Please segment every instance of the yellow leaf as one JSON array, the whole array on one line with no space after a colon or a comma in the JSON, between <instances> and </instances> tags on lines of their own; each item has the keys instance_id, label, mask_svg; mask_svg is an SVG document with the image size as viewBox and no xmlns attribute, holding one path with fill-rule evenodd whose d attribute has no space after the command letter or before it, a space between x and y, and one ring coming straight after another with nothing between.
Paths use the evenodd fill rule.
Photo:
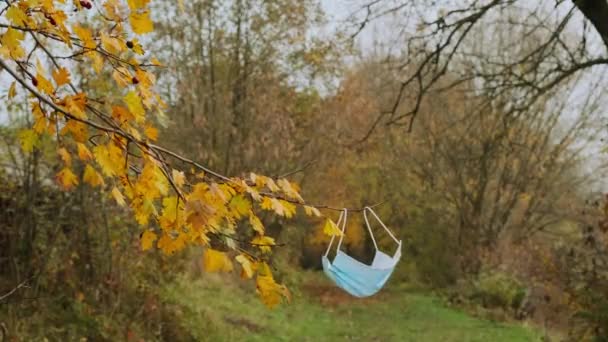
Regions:
<instances>
[{"instance_id":1,"label":"yellow leaf","mask_svg":"<svg viewBox=\"0 0 608 342\"><path fill-rule=\"evenodd\" d=\"M258 176L258 178L262 178L266 181L264 182L267 188L273 192L279 191L280 189L277 185L272 178L267 177L263 176Z\"/></svg>"},{"instance_id":2,"label":"yellow leaf","mask_svg":"<svg viewBox=\"0 0 608 342\"><path fill-rule=\"evenodd\" d=\"M125 50L124 46L125 46L120 40L102 32L100 36L101 43L103 48L108 52L111 54L116 55Z\"/></svg>"},{"instance_id":3,"label":"yellow leaf","mask_svg":"<svg viewBox=\"0 0 608 342\"><path fill-rule=\"evenodd\" d=\"M152 248L154 241L156 241L158 237L155 233L149 230L146 230L142 235L140 241L142 250L145 251L151 248Z\"/></svg>"},{"instance_id":4,"label":"yellow leaf","mask_svg":"<svg viewBox=\"0 0 608 342\"><path fill-rule=\"evenodd\" d=\"M251 203L246 198L241 195L237 195L232 198L229 204L230 209L234 218L239 219L249 214L251 210Z\"/></svg>"},{"instance_id":5,"label":"yellow leaf","mask_svg":"<svg viewBox=\"0 0 608 342\"><path fill-rule=\"evenodd\" d=\"M177 228L183 223L185 214L181 213L183 206L180 201L178 208L178 200L177 196L164 197L162 201L163 207L162 215L158 218L159 224L164 230L168 230Z\"/></svg>"},{"instance_id":6,"label":"yellow leaf","mask_svg":"<svg viewBox=\"0 0 608 342\"><path fill-rule=\"evenodd\" d=\"M231 272L233 269L233 265L226 253L207 248L203 256L203 266L207 272Z\"/></svg>"},{"instance_id":7,"label":"yellow leaf","mask_svg":"<svg viewBox=\"0 0 608 342\"><path fill-rule=\"evenodd\" d=\"M183 172L173 169L172 172L172 177L176 185L176 186L181 187L184 185L185 181L185 176Z\"/></svg>"},{"instance_id":8,"label":"yellow leaf","mask_svg":"<svg viewBox=\"0 0 608 342\"><path fill-rule=\"evenodd\" d=\"M133 115L131 113L128 109L122 106L119 106L115 105L117 106L112 106L112 117L118 121L121 125L128 123L129 121L134 119Z\"/></svg>"},{"instance_id":9,"label":"yellow leaf","mask_svg":"<svg viewBox=\"0 0 608 342\"><path fill-rule=\"evenodd\" d=\"M321 215L320 211L316 208L311 206L304 206L305 211L306 215L311 216L313 216L320 217Z\"/></svg>"},{"instance_id":10,"label":"yellow leaf","mask_svg":"<svg viewBox=\"0 0 608 342\"><path fill-rule=\"evenodd\" d=\"M186 234L179 234L177 237L173 238L167 234L163 234L163 236L158 240L157 247L162 250L165 255L170 255L184 248L186 241Z\"/></svg>"},{"instance_id":11,"label":"yellow leaf","mask_svg":"<svg viewBox=\"0 0 608 342\"><path fill-rule=\"evenodd\" d=\"M252 212L250 212L249 221L254 231L255 231L260 235L264 235L264 227L260 219Z\"/></svg>"},{"instance_id":12,"label":"yellow leaf","mask_svg":"<svg viewBox=\"0 0 608 342\"><path fill-rule=\"evenodd\" d=\"M70 83L70 76L69 71L65 68L61 68L55 69L52 74L53 78L55 81L58 87L63 85L66 84Z\"/></svg>"},{"instance_id":13,"label":"yellow leaf","mask_svg":"<svg viewBox=\"0 0 608 342\"><path fill-rule=\"evenodd\" d=\"M149 17L149 10L138 12L132 12L129 17L130 22L133 30L136 34L145 34L153 31L153 23Z\"/></svg>"},{"instance_id":14,"label":"yellow leaf","mask_svg":"<svg viewBox=\"0 0 608 342\"><path fill-rule=\"evenodd\" d=\"M252 278L253 274L254 274L253 267L253 266L250 259L246 256L242 254L238 255L235 259L240 264L242 268L241 277L244 278L248 279Z\"/></svg>"},{"instance_id":15,"label":"yellow leaf","mask_svg":"<svg viewBox=\"0 0 608 342\"><path fill-rule=\"evenodd\" d=\"M82 27L78 25L74 25L73 30L74 32L78 37L81 41L83 46L86 48L90 49L94 49L96 48L96 44L93 37L91 30Z\"/></svg>"},{"instance_id":16,"label":"yellow leaf","mask_svg":"<svg viewBox=\"0 0 608 342\"><path fill-rule=\"evenodd\" d=\"M123 155L123 151L113 143L110 143L106 145L98 145L93 148L93 153L95 157L97 162L101 168L103 173L107 176L112 177L121 174L124 169L125 161Z\"/></svg>"},{"instance_id":17,"label":"yellow leaf","mask_svg":"<svg viewBox=\"0 0 608 342\"><path fill-rule=\"evenodd\" d=\"M11 85L8 92L8 98L11 99L15 97L16 95L16 83L14 80Z\"/></svg>"},{"instance_id":18,"label":"yellow leaf","mask_svg":"<svg viewBox=\"0 0 608 342\"><path fill-rule=\"evenodd\" d=\"M267 210L273 210L273 203L271 198L267 197L263 197L261 205L261 208Z\"/></svg>"},{"instance_id":19,"label":"yellow leaf","mask_svg":"<svg viewBox=\"0 0 608 342\"><path fill-rule=\"evenodd\" d=\"M150 140L155 141L158 139L158 131L155 127L148 125L146 125L144 129L144 133Z\"/></svg>"},{"instance_id":20,"label":"yellow leaf","mask_svg":"<svg viewBox=\"0 0 608 342\"><path fill-rule=\"evenodd\" d=\"M93 187L104 185L104 181L102 176L90 165L87 164L85 168L84 174L83 177L83 181Z\"/></svg>"},{"instance_id":21,"label":"yellow leaf","mask_svg":"<svg viewBox=\"0 0 608 342\"><path fill-rule=\"evenodd\" d=\"M267 307L272 308L279 304L284 296L289 302L290 296L289 292L285 286L275 282L272 276L266 276L258 275L256 283L256 289L261 298L263 302Z\"/></svg>"},{"instance_id":22,"label":"yellow leaf","mask_svg":"<svg viewBox=\"0 0 608 342\"><path fill-rule=\"evenodd\" d=\"M251 240L251 244L258 248L264 253L270 253L272 249L273 248L271 247L275 245L275 241L272 237L264 236L256 236L255 238Z\"/></svg>"},{"instance_id":23,"label":"yellow leaf","mask_svg":"<svg viewBox=\"0 0 608 342\"><path fill-rule=\"evenodd\" d=\"M298 192L298 188L295 184L291 184L287 179L279 179L277 183L278 185L286 195L290 198L295 199L300 201L304 201Z\"/></svg>"},{"instance_id":24,"label":"yellow leaf","mask_svg":"<svg viewBox=\"0 0 608 342\"><path fill-rule=\"evenodd\" d=\"M292 203L288 202L284 200L278 200L279 203L282 208L282 216L286 217L287 218L292 218L294 215L296 211L296 206ZM275 211L277 211L278 212L276 208Z\"/></svg>"},{"instance_id":25,"label":"yellow leaf","mask_svg":"<svg viewBox=\"0 0 608 342\"><path fill-rule=\"evenodd\" d=\"M154 57L150 59L150 63L155 66L163 66L161 62L155 57ZM143 50L142 53L143 55Z\"/></svg>"},{"instance_id":26,"label":"yellow leaf","mask_svg":"<svg viewBox=\"0 0 608 342\"><path fill-rule=\"evenodd\" d=\"M62 188L67 191L71 190L74 186L78 184L78 179L74 173L67 167L64 167L56 176L57 181Z\"/></svg>"},{"instance_id":27,"label":"yellow leaf","mask_svg":"<svg viewBox=\"0 0 608 342\"><path fill-rule=\"evenodd\" d=\"M115 200L120 206L125 206L126 204L125 200L123 195L117 187L114 187L111 192L112 196Z\"/></svg>"},{"instance_id":28,"label":"yellow leaf","mask_svg":"<svg viewBox=\"0 0 608 342\"><path fill-rule=\"evenodd\" d=\"M86 113L85 113L87 101L86 95L83 93L78 93L78 94L66 96L59 104L64 106L67 110L69 112L73 115L79 118L84 119L86 118Z\"/></svg>"},{"instance_id":29,"label":"yellow leaf","mask_svg":"<svg viewBox=\"0 0 608 342\"><path fill-rule=\"evenodd\" d=\"M66 166L70 166L71 164L71 156L67 150L68 149L62 148L60 148L57 152L66 165Z\"/></svg>"},{"instance_id":30,"label":"yellow leaf","mask_svg":"<svg viewBox=\"0 0 608 342\"><path fill-rule=\"evenodd\" d=\"M133 46L131 49L134 52L139 55L144 55L144 51L142 46L139 42L138 39L133 39L131 42ZM159 64L160 66L160 63Z\"/></svg>"},{"instance_id":31,"label":"yellow leaf","mask_svg":"<svg viewBox=\"0 0 608 342\"><path fill-rule=\"evenodd\" d=\"M127 69L123 67L118 67L113 71L112 76L116 83L121 87L125 87L129 86L132 82L132 76L131 72Z\"/></svg>"},{"instance_id":32,"label":"yellow leaf","mask_svg":"<svg viewBox=\"0 0 608 342\"><path fill-rule=\"evenodd\" d=\"M20 132L19 133L19 139L22 150L26 153L28 153L32 152L35 145L37 144L38 140L38 134L32 130L31 129L27 129Z\"/></svg>"},{"instance_id":33,"label":"yellow leaf","mask_svg":"<svg viewBox=\"0 0 608 342\"><path fill-rule=\"evenodd\" d=\"M53 94L54 90L53 86L49 80L40 73L36 75L36 87L42 92L49 95Z\"/></svg>"},{"instance_id":34,"label":"yellow leaf","mask_svg":"<svg viewBox=\"0 0 608 342\"><path fill-rule=\"evenodd\" d=\"M329 236L340 236L343 234L340 229L332 220L328 218L325 224L323 229L323 233Z\"/></svg>"},{"instance_id":35,"label":"yellow leaf","mask_svg":"<svg viewBox=\"0 0 608 342\"><path fill-rule=\"evenodd\" d=\"M151 1L149 0L128 0L127 2L131 10L136 10L141 9L146 7L146 5Z\"/></svg>"},{"instance_id":36,"label":"yellow leaf","mask_svg":"<svg viewBox=\"0 0 608 342\"><path fill-rule=\"evenodd\" d=\"M79 158L83 161L88 161L93 159L93 156L89 149L82 143L77 143L78 154Z\"/></svg>"},{"instance_id":37,"label":"yellow leaf","mask_svg":"<svg viewBox=\"0 0 608 342\"><path fill-rule=\"evenodd\" d=\"M130 112L134 115L136 122L140 123L144 121L145 117L145 110L142 104L140 97L134 91L130 91L123 99L127 106Z\"/></svg>"},{"instance_id":38,"label":"yellow leaf","mask_svg":"<svg viewBox=\"0 0 608 342\"><path fill-rule=\"evenodd\" d=\"M7 19L8 19L16 26L25 26L27 27L30 21L26 13L17 6L10 6L5 15Z\"/></svg>"},{"instance_id":39,"label":"yellow leaf","mask_svg":"<svg viewBox=\"0 0 608 342\"><path fill-rule=\"evenodd\" d=\"M65 125L61 131L61 134L64 135L70 133L74 139L79 142L86 142L88 135L87 130L87 126L75 120L69 120Z\"/></svg>"},{"instance_id":40,"label":"yellow leaf","mask_svg":"<svg viewBox=\"0 0 608 342\"><path fill-rule=\"evenodd\" d=\"M24 33L20 31L10 28L8 28L4 35L0 36L0 43L4 49L6 48L8 55L14 59L19 59L25 56L25 50L21 47L20 43L24 40Z\"/></svg>"}]
</instances>

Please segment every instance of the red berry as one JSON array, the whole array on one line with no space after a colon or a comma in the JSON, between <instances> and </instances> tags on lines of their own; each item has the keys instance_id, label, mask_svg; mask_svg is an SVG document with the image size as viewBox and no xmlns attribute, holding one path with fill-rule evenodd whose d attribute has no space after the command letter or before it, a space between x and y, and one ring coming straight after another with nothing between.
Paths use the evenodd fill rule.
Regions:
<instances>
[{"instance_id":1,"label":"red berry","mask_svg":"<svg viewBox=\"0 0 608 342\"><path fill-rule=\"evenodd\" d=\"M91 9L92 8L92 4L89 2L87 2L85 6L87 9Z\"/></svg>"},{"instance_id":2,"label":"red berry","mask_svg":"<svg viewBox=\"0 0 608 342\"><path fill-rule=\"evenodd\" d=\"M134 45L132 41L128 41L127 40L126 45L129 49L131 49L135 46Z\"/></svg>"},{"instance_id":3,"label":"red berry","mask_svg":"<svg viewBox=\"0 0 608 342\"><path fill-rule=\"evenodd\" d=\"M34 77L32 77L32 84L35 86L39 85L38 84L38 82L36 78Z\"/></svg>"},{"instance_id":4,"label":"red berry","mask_svg":"<svg viewBox=\"0 0 608 342\"><path fill-rule=\"evenodd\" d=\"M132 83L134 84L138 84L139 83L139 79L138 81L137 77L133 77L132 79Z\"/></svg>"},{"instance_id":5,"label":"red berry","mask_svg":"<svg viewBox=\"0 0 608 342\"><path fill-rule=\"evenodd\" d=\"M50 23L54 26L56 26L56 20L55 22L54 18L50 17L49 19Z\"/></svg>"}]
</instances>

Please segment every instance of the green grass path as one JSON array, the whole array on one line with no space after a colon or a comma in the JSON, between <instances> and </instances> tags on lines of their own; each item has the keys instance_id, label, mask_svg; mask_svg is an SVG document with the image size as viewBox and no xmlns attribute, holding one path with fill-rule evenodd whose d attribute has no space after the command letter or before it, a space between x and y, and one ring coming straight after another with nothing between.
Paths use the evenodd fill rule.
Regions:
<instances>
[{"instance_id":1,"label":"green grass path","mask_svg":"<svg viewBox=\"0 0 608 342\"><path fill-rule=\"evenodd\" d=\"M539 341L538 335L525 327L498 323L472 317L463 312L444 306L439 299L423 294L404 291L387 291L377 298L365 300L354 299L337 291L320 275L308 276L307 287L319 285L319 291L296 290L291 304L285 304L271 310L262 305L253 291L239 286L238 282L231 281L212 275L203 275L203 279L191 280L184 279L163 290L163 299L179 308L181 328L188 333L190 339L201 341L439 341L474 341L487 342L514 341Z\"/></svg>"}]
</instances>

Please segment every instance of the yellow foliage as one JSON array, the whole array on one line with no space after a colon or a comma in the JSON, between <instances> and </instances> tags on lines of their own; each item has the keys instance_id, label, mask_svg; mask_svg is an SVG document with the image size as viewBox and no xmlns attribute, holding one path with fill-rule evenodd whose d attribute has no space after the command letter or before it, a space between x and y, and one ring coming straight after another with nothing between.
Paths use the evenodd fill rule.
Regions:
<instances>
[{"instance_id":1,"label":"yellow foliage","mask_svg":"<svg viewBox=\"0 0 608 342\"><path fill-rule=\"evenodd\" d=\"M281 303L282 298L286 298L288 302L291 300L291 296L287 288L283 285L276 283L272 276L268 276L258 275L256 282L256 287L257 291L261 298L264 304L270 308L272 308Z\"/></svg>"},{"instance_id":2,"label":"yellow foliage","mask_svg":"<svg viewBox=\"0 0 608 342\"><path fill-rule=\"evenodd\" d=\"M90 165L88 163L85 167L85 170L83 176L83 181L93 187L97 187L105 184L104 183L103 177Z\"/></svg>"},{"instance_id":3,"label":"yellow foliage","mask_svg":"<svg viewBox=\"0 0 608 342\"><path fill-rule=\"evenodd\" d=\"M141 248L144 251L148 250L148 249L152 248L153 244L158 238L158 236L153 232L149 230L147 230L143 232L143 233L140 240Z\"/></svg>"},{"instance_id":4,"label":"yellow foliage","mask_svg":"<svg viewBox=\"0 0 608 342\"><path fill-rule=\"evenodd\" d=\"M56 175L56 179L61 188L67 191L71 190L72 189L79 183L78 180L77 176L67 167L65 167Z\"/></svg>"},{"instance_id":5,"label":"yellow foliage","mask_svg":"<svg viewBox=\"0 0 608 342\"><path fill-rule=\"evenodd\" d=\"M235 259L241 266L242 270L241 275L241 277L245 279L249 279L253 277L254 271L254 265L249 257L245 255L241 254L237 256L236 255Z\"/></svg>"},{"instance_id":6,"label":"yellow foliage","mask_svg":"<svg viewBox=\"0 0 608 342\"><path fill-rule=\"evenodd\" d=\"M203 262L204 269L208 272L231 272L233 269L233 265L226 253L222 252L213 249L207 248L204 253L202 262Z\"/></svg>"},{"instance_id":7,"label":"yellow foliage","mask_svg":"<svg viewBox=\"0 0 608 342\"><path fill-rule=\"evenodd\" d=\"M340 229L331 219L327 218L323 228L323 233L329 236L339 236L343 235L342 231Z\"/></svg>"},{"instance_id":8,"label":"yellow foliage","mask_svg":"<svg viewBox=\"0 0 608 342\"><path fill-rule=\"evenodd\" d=\"M251 244L257 247L264 253L270 253L272 249L273 248L271 247L275 245L275 241L272 237L264 236L256 236L255 238L251 240Z\"/></svg>"},{"instance_id":9,"label":"yellow foliage","mask_svg":"<svg viewBox=\"0 0 608 342\"><path fill-rule=\"evenodd\" d=\"M145 34L153 31L153 23L149 16L149 12L147 9L146 11L136 12L132 12L129 17L129 18L133 31L138 34Z\"/></svg>"},{"instance_id":10,"label":"yellow foliage","mask_svg":"<svg viewBox=\"0 0 608 342\"><path fill-rule=\"evenodd\" d=\"M57 87L70 83L70 75L68 70L64 68L58 68L53 71L52 75Z\"/></svg>"},{"instance_id":11,"label":"yellow foliage","mask_svg":"<svg viewBox=\"0 0 608 342\"><path fill-rule=\"evenodd\" d=\"M28 153L32 152L35 146L38 141L38 134L32 130L30 129L20 131L18 136L22 150L26 153Z\"/></svg>"}]
</instances>

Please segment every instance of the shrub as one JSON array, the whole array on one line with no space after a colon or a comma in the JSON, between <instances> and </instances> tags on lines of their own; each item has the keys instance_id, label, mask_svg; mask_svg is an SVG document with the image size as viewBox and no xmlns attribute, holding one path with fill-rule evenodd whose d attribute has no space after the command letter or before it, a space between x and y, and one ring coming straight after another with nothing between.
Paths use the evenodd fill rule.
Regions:
<instances>
[{"instance_id":1,"label":"shrub","mask_svg":"<svg viewBox=\"0 0 608 342\"><path fill-rule=\"evenodd\" d=\"M527 289L517 280L503 272L491 271L486 271L481 273L473 283L473 287L471 295L471 299L480 303L483 307L490 308L501 308L505 310L515 310L519 308L523 302L527 293Z\"/></svg>"}]
</instances>

